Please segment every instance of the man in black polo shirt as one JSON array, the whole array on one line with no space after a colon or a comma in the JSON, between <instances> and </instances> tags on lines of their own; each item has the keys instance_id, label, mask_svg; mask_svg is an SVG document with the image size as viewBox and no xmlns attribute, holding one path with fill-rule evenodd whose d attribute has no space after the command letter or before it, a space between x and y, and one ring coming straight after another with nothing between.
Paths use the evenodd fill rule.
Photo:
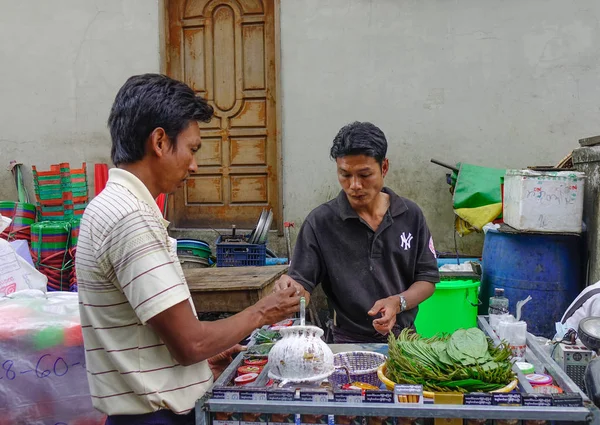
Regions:
<instances>
[{"instance_id":1,"label":"man in black polo shirt","mask_svg":"<svg viewBox=\"0 0 600 425\"><path fill-rule=\"evenodd\" d=\"M398 334L402 328L413 327L418 305L433 294L439 275L433 241L422 212L416 204L395 194L392 190L384 186L384 178L389 168L386 137L374 124L355 122L342 128L334 139L330 154L336 162L338 177L342 190L336 198L315 208L307 217L299 232L289 272L277 281L276 291L293 286L308 299L316 284L321 283L334 312L333 338L336 343L351 342L386 342L389 331Z\"/></svg>"}]
</instances>

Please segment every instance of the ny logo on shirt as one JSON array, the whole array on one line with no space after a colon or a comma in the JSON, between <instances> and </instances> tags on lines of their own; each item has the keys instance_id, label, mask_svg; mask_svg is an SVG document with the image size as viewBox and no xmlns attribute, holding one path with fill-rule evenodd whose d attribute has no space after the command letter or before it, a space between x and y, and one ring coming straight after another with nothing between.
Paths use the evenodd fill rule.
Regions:
<instances>
[{"instance_id":1,"label":"ny logo on shirt","mask_svg":"<svg viewBox=\"0 0 600 425\"><path fill-rule=\"evenodd\" d=\"M413 238L412 234L410 233L409 232L407 236L405 232L403 232L400 238L401 239L400 244L402 249L407 250L411 248L411 242Z\"/></svg>"}]
</instances>

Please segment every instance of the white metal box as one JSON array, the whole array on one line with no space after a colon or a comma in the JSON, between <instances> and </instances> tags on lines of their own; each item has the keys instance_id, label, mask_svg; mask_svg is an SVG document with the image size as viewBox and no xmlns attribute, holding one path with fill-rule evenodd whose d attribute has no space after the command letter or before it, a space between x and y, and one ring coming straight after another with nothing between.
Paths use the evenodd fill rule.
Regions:
<instances>
[{"instance_id":1,"label":"white metal box","mask_svg":"<svg viewBox=\"0 0 600 425\"><path fill-rule=\"evenodd\" d=\"M560 342L554 349L553 355L553 359L566 373L574 382L581 389L585 392L584 375L587 367L593 356L593 352L581 344L581 341L578 340L576 345L568 345Z\"/></svg>"},{"instance_id":2,"label":"white metal box","mask_svg":"<svg viewBox=\"0 0 600 425\"><path fill-rule=\"evenodd\" d=\"M585 174L580 172L566 171L559 171L507 170L504 181L504 195L503 218L504 222L517 230L547 232L581 233L582 229L583 202Z\"/></svg>"}]
</instances>

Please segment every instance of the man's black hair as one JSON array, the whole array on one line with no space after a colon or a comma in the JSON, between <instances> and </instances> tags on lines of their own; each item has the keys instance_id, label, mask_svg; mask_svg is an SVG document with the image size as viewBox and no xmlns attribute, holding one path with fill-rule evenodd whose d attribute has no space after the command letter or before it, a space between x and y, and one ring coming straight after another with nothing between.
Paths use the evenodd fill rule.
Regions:
<instances>
[{"instance_id":1,"label":"man's black hair","mask_svg":"<svg viewBox=\"0 0 600 425\"><path fill-rule=\"evenodd\" d=\"M377 126L369 122L354 122L341 128L334 139L330 152L331 159L335 159L349 155L365 155L373 158L381 165L386 156L387 150L387 141L385 135Z\"/></svg>"},{"instance_id":2,"label":"man's black hair","mask_svg":"<svg viewBox=\"0 0 600 425\"><path fill-rule=\"evenodd\" d=\"M147 140L152 132L159 127L163 128L171 141L175 150L177 137L191 122L198 121L210 122L214 110L203 98L196 96L193 90L188 86L181 82L160 74L145 74L130 77L122 87L117 94L108 119L108 125L112 139L111 158L114 165L134 163L142 159L145 154Z\"/></svg>"}]
</instances>

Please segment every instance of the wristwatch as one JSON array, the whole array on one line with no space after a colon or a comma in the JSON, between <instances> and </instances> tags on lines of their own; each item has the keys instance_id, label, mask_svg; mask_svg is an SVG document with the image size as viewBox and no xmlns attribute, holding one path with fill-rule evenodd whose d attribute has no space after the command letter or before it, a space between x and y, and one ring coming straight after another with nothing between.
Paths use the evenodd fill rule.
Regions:
<instances>
[{"instance_id":1,"label":"wristwatch","mask_svg":"<svg viewBox=\"0 0 600 425\"><path fill-rule=\"evenodd\" d=\"M399 296L400 302L400 313L401 313L407 310L407 304L406 300L404 296L400 294Z\"/></svg>"}]
</instances>

